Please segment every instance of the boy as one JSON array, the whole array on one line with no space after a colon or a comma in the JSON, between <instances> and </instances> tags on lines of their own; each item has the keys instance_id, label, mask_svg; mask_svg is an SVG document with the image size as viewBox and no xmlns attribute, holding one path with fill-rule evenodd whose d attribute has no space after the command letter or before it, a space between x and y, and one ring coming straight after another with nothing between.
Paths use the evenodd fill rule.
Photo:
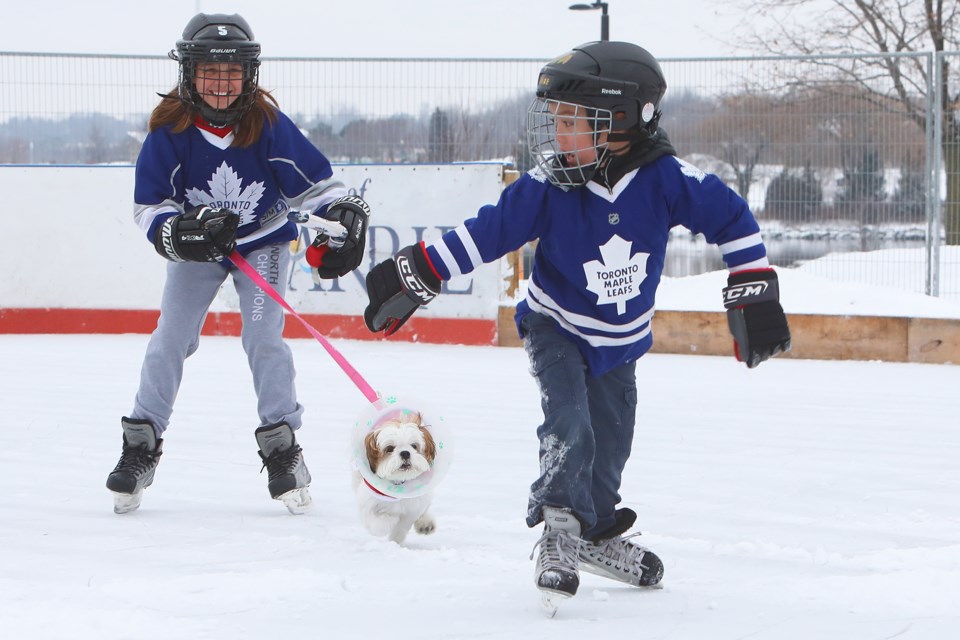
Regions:
<instances>
[{"instance_id":1,"label":"boy","mask_svg":"<svg viewBox=\"0 0 960 640\"><path fill-rule=\"evenodd\" d=\"M577 592L580 568L636 586L654 586L662 580L663 564L654 553L622 537L637 518L632 509L617 509L622 472L631 450L637 402L635 361L650 349L655 292L661 276L670 228L680 224L718 245L731 272L723 293L737 358L751 367L790 348L790 333L779 299L776 273L770 268L757 224L745 201L719 180L678 159L658 120L666 83L657 60L645 50L631 43L602 41L585 44L547 64L540 72L536 97L528 112L528 145L537 167L504 190L497 204L482 207L478 214L432 244L405 246L394 258L376 265L367 276L369 302L364 318L370 331L392 334L420 307L439 295L441 282L494 260L539 238L526 298L517 305L516 322L540 388L544 422L538 428L541 476L531 486L526 522L531 527L544 522L534 577L547 605Z\"/></svg>"}]
</instances>

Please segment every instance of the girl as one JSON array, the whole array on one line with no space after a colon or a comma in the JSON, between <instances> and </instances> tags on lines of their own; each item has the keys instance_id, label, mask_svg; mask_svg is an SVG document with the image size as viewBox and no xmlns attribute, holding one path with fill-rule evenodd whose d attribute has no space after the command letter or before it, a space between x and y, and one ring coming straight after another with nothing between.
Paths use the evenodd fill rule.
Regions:
<instances>
[{"instance_id":1,"label":"girl","mask_svg":"<svg viewBox=\"0 0 960 640\"><path fill-rule=\"evenodd\" d=\"M149 119L149 130L136 164L134 218L160 255L169 260L158 325L148 344L133 409L122 421L123 454L106 481L115 498L115 512L124 513L139 508L143 490L152 483L182 377L185 359L196 351L207 310L229 273L239 296L242 322L241 340L253 377L259 413L255 436L267 475L270 496L283 502L292 513L302 513L310 507L310 476L294 433L300 428L303 408L297 401L292 355L282 336L284 317L280 305L262 304L262 290L232 267L226 256L237 249L282 296L285 291L290 260L287 244L299 234L287 215L291 209L310 212L341 223L349 232L345 243L335 249L323 247L320 277L337 277L357 268L363 252L369 210L359 198L348 196L343 184L333 178L330 163L280 110L272 95L258 86L260 48L247 22L239 15L199 14L190 20L170 57L179 63L179 85L161 100ZM216 390L211 389L211 402L217 402Z\"/></svg>"}]
</instances>

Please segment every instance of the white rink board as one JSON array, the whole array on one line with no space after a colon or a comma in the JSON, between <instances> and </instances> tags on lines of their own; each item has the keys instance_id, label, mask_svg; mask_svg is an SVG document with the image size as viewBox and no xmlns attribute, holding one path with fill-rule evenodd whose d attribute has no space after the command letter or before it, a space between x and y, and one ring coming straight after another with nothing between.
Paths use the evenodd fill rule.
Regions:
<instances>
[{"instance_id":1,"label":"white rink board","mask_svg":"<svg viewBox=\"0 0 960 640\"><path fill-rule=\"evenodd\" d=\"M166 264L132 221L134 168L130 166L0 166L0 184L7 208L0 220L0 244L9 271L0 282L0 308L115 309L158 310ZM370 267L402 247L422 239L430 242L475 214L481 205L496 202L503 187L503 165L491 163L445 165L362 165L334 166L334 172L353 193L360 194L371 205L372 213L366 260L356 272L336 281L324 281L317 287L301 257L306 244L290 244L295 257L287 299L298 311L313 314L361 315L366 302L363 280ZM502 283L499 265L491 264L444 284L444 294L418 313L421 317L496 319ZM215 312L237 310L234 287L227 283L210 309Z\"/></svg>"}]
</instances>

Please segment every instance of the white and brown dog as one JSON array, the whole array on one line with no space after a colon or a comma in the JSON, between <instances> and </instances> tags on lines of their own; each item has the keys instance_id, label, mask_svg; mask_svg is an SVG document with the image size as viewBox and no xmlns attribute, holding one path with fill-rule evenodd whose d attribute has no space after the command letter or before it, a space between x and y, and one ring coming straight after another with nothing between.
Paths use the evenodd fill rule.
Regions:
<instances>
[{"instance_id":1,"label":"white and brown dog","mask_svg":"<svg viewBox=\"0 0 960 640\"><path fill-rule=\"evenodd\" d=\"M395 484L404 484L412 481L431 469L436 455L435 441L419 413L402 419L388 420L366 435L364 439L366 457L370 470L378 477ZM429 510L432 499L432 490L428 488L425 492L410 498L396 498L385 494L366 481L358 471L354 471L353 484L361 521L373 536L385 536L397 543L403 543L411 527L419 534L429 534L434 532L436 524Z\"/></svg>"}]
</instances>

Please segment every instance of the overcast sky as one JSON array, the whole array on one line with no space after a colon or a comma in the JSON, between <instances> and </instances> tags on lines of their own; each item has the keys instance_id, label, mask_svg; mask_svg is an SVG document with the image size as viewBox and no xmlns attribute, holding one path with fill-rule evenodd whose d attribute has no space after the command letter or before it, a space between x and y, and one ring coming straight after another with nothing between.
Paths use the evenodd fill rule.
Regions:
<instances>
[{"instance_id":1,"label":"overcast sky","mask_svg":"<svg viewBox=\"0 0 960 640\"><path fill-rule=\"evenodd\" d=\"M583 42L600 38L601 11L574 11L567 9L575 0L216 0L33 0L17 4L16 17L8 16L0 30L1 51L130 54L164 54L174 45L187 21L196 13L239 13L247 19L267 56L342 57L493 57L552 58ZM609 0L610 39L635 42L659 57L695 57L743 54L723 42L733 39L731 29L743 19L724 3L708 0Z\"/></svg>"}]
</instances>

